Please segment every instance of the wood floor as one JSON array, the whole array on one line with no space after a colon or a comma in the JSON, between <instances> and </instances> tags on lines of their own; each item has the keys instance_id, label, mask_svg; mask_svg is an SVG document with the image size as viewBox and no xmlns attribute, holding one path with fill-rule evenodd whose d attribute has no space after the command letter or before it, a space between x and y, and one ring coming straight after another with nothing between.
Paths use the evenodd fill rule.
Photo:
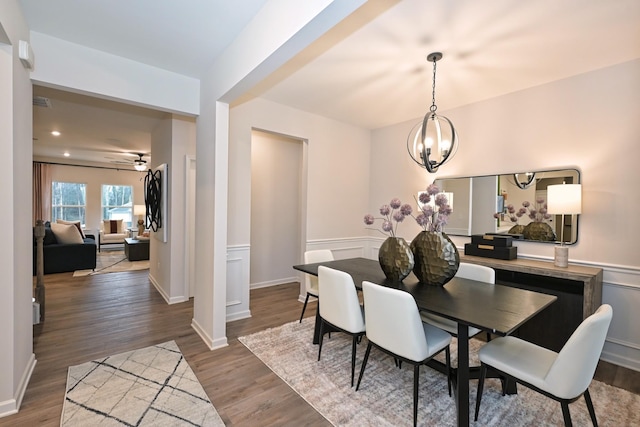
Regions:
<instances>
[{"instance_id":1,"label":"wood floor","mask_svg":"<svg viewBox=\"0 0 640 427\"><path fill-rule=\"evenodd\" d=\"M328 422L240 343L237 337L299 319L302 304L297 301L299 290L298 282L250 291L252 318L232 322L227 325L228 347L210 352L190 326L193 312L192 301L168 306L149 281L147 270L72 278L71 272L45 276L47 313L46 321L34 327L34 351L38 361L18 414L0 419L0 426L59 426L68 366L174 339L227 426L330 426ZM601 362L595 378L640 394L640 373ZM315 302L307 307L306 317L315 314Z\"/></svg>"}]
</instances>

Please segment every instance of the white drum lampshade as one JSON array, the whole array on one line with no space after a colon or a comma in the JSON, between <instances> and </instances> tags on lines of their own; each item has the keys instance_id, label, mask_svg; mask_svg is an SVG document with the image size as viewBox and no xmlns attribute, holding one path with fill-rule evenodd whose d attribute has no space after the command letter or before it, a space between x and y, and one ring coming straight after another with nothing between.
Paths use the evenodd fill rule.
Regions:
<instances>
[{"instance_id":1,"label":"white drum lampshade","mask_svg":"<svg viewBox=\"0 0 640 427\"><path fill-rule=\"evenodd\" d=\"M561 184L559 185L549 185L547 188L547 212L550 214L562 215L561 236L561 240L560 245L555 247L554 265L558 267L568 267L568 249L564 244L564 215L581 214L582 206L582 193L581 184Z\"/></svg>"}]
</instances>

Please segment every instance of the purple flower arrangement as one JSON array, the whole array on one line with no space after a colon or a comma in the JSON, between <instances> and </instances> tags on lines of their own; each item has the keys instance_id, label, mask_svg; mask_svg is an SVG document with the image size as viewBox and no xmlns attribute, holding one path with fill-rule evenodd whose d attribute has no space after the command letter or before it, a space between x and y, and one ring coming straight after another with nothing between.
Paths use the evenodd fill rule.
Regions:
<instances>
[{"instance_id":1,"label":"purple flower arrangement","mask_svg":"<svg viewBox=\"0 0 640 427\"><path fill-rule=\"evenodd\" d=\"M393 198L389 204L382 205L379 211L382 216L377 218L370 214L366 214L364 218L364 223L367 225L373 225L376 219L381 219L382 221L381 229L374 229L392 237L396 237L397 225L402 222L406 216L410 216L412 212L412 207L408 204L404 204L397 198Z\"/></svg>"},{"instance_id":2,"label":"purple flower arrangement","mask_svg":"<svg viewBox=\"0 0 640 427\"><path fill-rule=\"evenodd\" d=\"M422 227L424 231L437 232L441 232L448 221L449 216L452 212L452 209L445 194L440 192L439 186L432 184L427 187L425 192L420 193L418 200L420 206L422 206L420 213L415 218L416 222ZM435 203L430 204L433 197Z\"/></svg>"},{"instance_id":3,"label":"purple flower arrangement","mask_svg":"<svg viewBox=\"0 0 640 427\"><path fill-rule=\"evenodd\" d=\"M367 225L373 225L376 220L382 220L381 229L374 229L392 237L396 237L397 227L407 216L413 216L418 225L422 227L424 231L442 231L442 228L447 224L449 215L452 213L452 209L445 194L440 192L440 189L434 183L427 187L426 191L421 193L419 197L419 206L422 206L417 216L412 215L412 207L408 204L404 204L397 198L392 199L389 204L381 205L380 212L381 217L377 218L370 214L364 215L364 223ZM433 197L434 203L430 204Z\"/></svg>"},{"instance_id":4,"label":"purple flower arrangement","mask_svg":"<svg viewBox=\"0 0 640 427\"><path fill-rule=\"evenodd\" d=\"M534 206L529 201L524 201L521 208L516 211L515 207L512 204L506 205L507 215L512 223L517 223L521 217L526 216L534 222L542 222L551 218L551 214L548 213L546 204L544 198L537 198ZM500 218L501 213L494 214L494 218Z\"/></svg>"}]
</instances>

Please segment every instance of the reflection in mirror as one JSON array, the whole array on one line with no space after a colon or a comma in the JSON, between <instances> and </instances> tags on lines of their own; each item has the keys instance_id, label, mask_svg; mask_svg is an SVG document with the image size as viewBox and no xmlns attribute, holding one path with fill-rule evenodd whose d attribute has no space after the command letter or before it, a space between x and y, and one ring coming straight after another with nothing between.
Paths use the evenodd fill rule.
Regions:
<instances>
[{"instance_id":1,"label":"reflection in mirror","mask_svg":"<svg viewBox=\"0 0 640 427\"><path fill-rule=\"evenodd\" d=\"M578 215L565 215L564 222L561 215L551 215L546 213L546 189L548 185L561 184L580 184L580 172L575 169L562 169L564 170L519 172L500 175L450 178L440 178L435 181L441 191L454 194L456 202L445 230L447 234L465 236L490 233L511 234L520 239L545 242L557 242L562 234L566 243L576 243L578 236Z\"/></svg>"}]
</instances>

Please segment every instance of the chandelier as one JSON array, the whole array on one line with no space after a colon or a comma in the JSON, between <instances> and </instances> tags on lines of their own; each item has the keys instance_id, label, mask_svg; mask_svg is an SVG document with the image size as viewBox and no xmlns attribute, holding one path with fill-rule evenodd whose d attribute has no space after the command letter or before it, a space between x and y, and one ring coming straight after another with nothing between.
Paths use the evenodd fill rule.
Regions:
<instances>
[{"instance_id":1,"label":"chandelier","mask_svg":"<svg viewBox=\"0 0 640 427\"><path fill-rule=\"evenodd\" d=\"M435 173L441 165L451 159L457 150L458 145L456 132L452 123L448 118L436 114L437 107L435 101L436 73L436 62L442 59L443 55L439 52L435 52L427 55L427 60L433 63L432 105L421 122L419 122L414 126L409 134L407 141L407 148L412 160L431 173Z\"/></svg>"}]
</instances>

